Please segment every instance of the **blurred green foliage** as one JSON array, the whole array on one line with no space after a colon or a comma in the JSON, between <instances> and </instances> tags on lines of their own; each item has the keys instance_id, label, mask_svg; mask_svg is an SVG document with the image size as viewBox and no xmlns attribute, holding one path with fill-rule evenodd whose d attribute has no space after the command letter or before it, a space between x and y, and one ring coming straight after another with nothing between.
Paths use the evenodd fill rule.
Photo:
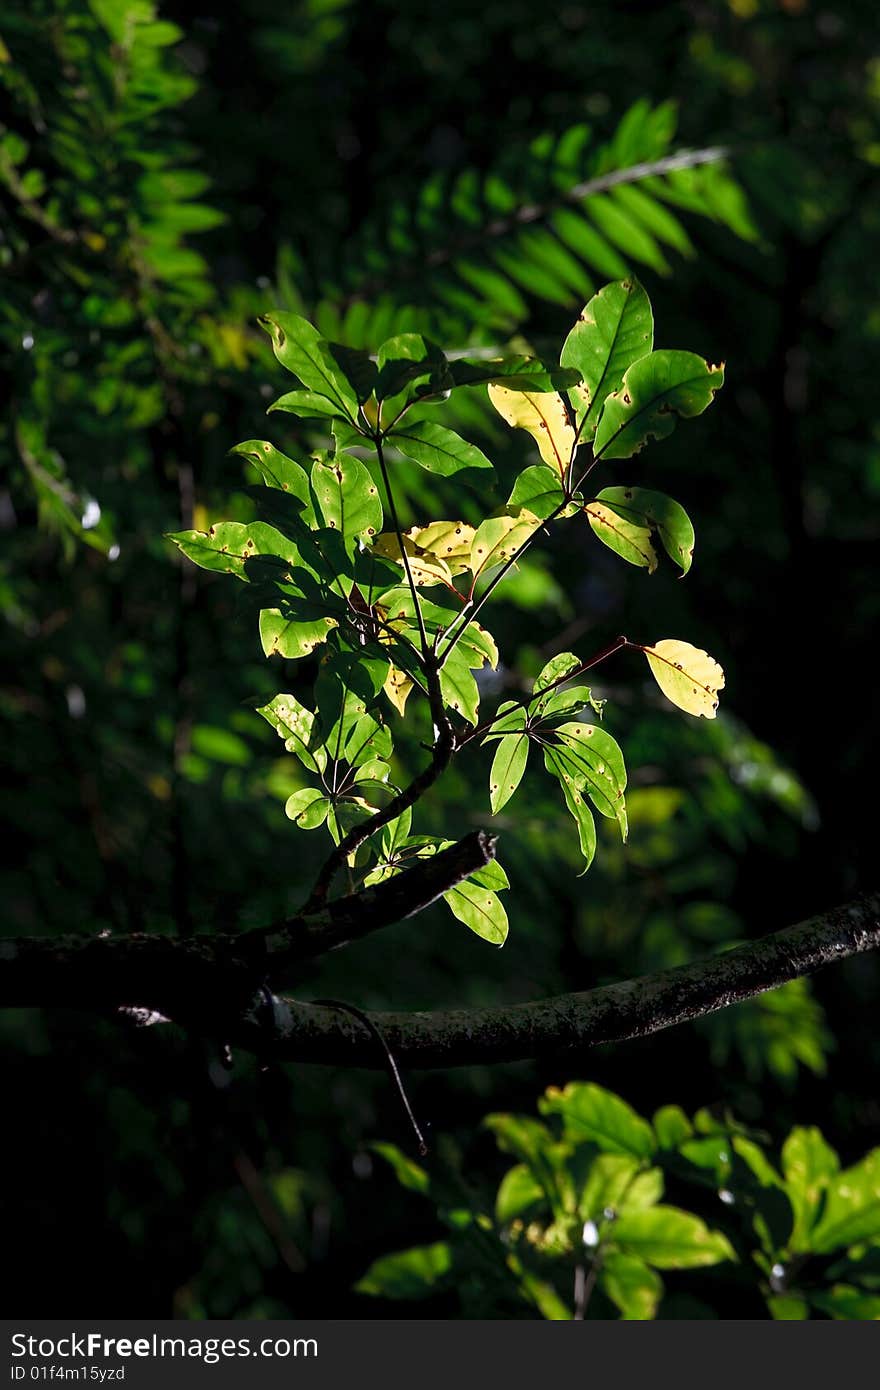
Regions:
<instances>
[{"instance_id":1,"label":"blurred green foliage","mask_svg":"<svg viewBox=\"0 0 880 1390\"><path fill-rule=\"evenodd\" d=\"M875 856L870 820L855 813L876 744L863 673L878 609L873 557L880 476L880 420L873 391L880 299L869 261L880 220L880 68L865 44L873 7L750 0L711 7L572 5L538 14L523 0L493 4L299 0L283 12L262 0L199 12L137 0L33 0L6 8L0 30L0 265L4 278L0 363L8 406L0 426L6 863L0 875L5 933L206 930L261 924L297 903L313 874L282 808L296 787L272 730L252 713L281 687L302 694L293 667L274 674L231 587L177 565L161 535L203 525L209 516L253 520L252 469L229 446L265 432L255 401L278 395L278 373L255 317L271 305L323 315L355 341L377 327L446 325L450 347L543 350L561 339L590 282L606 277L585 227L641 272L668 336L729 365L724 410L657 446L698 529L698 567L682 584L661 569L650 581L657 631L686 631L727 669L726 714L698 727L660 709L633 663L601 684L632 767L629 847L605 839L599 866L581 883L567 825L529 769L519 814L498 812L517 930L492 959L435 913L322 963L300 988L366 1005L418 1006L526 998L674 963L809 914L853 893ZM23 1311L115 1311L212 1317L400 1309L345 1293L382 1252L440 1237L417 1204L393 1200L364 1145L402 1123L382 1078L262 1072L240 1058L232 1075L196 1046L63 1013L2 1019L15 1129L5 1148L15 1200L5 1217ZM781 1137L794 1124L817 1120L850 1164L870 1145L877 1123L876 963L866 959L659 1039L595 1055L590 1071L649 1113L671 1094L689 1111L715 1101ZM524 564L493 629L504 654L495 692L518 695L559 645L588 654L626 628L642 603L642 576L571 541ZM661 245L657 209L675 220L662 256L619 247L585 205L568 207L579 226L538 219L533 241L481 236L477 223L498 197L543 204L604 170L624 131L626 163L684 149L730 148L729 165L699 165L695 208L639 184L641 229ZM525 1108L538 1085L567 1081L547 1068L519 1067L421 1079L415 1100L440 1132L473 1137L486 1110ZM427 833L480 821L489 760L442 783ZM456 419L496 463L502 504L529 444L474 406ZM403 505L404 524L445 511L451 484L425 475ZM308 421L289 420L279 444L306 452L316 440ZM474 227L467 264L430 257ZM491 1175L496 1158L475 1140L470 1162ZM754 1306L732 1285L723 1312ZM529 266L528 285L509 273L512 254ZM76 1251L97 1253L88 1281ZM56 1250L50 1280L40 1251Z\"/></svg>"},{"instance_id":2,"label":"blurred green foliage","mask_svg":"<svg viewBox=\"0 0 880 1390\"><path fill-rule=\"evenodd\" d=\"M501 1150L518 1161L502 1177L493 1203L485 1200L485 1183L468 1184L455 1151L448 1151L426 1169L389 1144L374 1145L401 1185L433 1202L448 1239L379 1258L357 1285L364 1294L394 1299L425 1299L449 1292L465 1317L622 1318L725 1318L734 1286L752 1287L774 1319L797 1320L816 1314L843 1320L880 1318L880 1218L877 1202L880 1149L872 1150L846 1171L818 1128L795 1127L783 1142L779 1165L768 1155L766 1137L705 1109L690 1119L678 1105L662 1105L649 1123L619 1096L595 1084L572 1082L563 1089L550 1087L538 1103L547 1124L528 1115L492 1114L484 1120ZM724 1264L719 1277L667 1289L658 1271L690 1271ZM668 1188L697 1209L685 1210L662 1201Z\"/></svg>"}]
</instances>

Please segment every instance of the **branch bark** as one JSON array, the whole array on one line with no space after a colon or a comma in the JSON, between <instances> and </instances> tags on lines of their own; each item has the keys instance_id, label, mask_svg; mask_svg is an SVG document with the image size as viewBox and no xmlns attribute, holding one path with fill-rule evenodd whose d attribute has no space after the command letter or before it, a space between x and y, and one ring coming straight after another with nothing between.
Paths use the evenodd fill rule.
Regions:
<instances>
[{"instance_id":1,"label":"branch bark","mask_svg":"<svg viewBox=\"0 0 880 1390\"><path fill-rule=\"evenodd\" d=\"M399 1064L419 1068L498 1063L537 1058L569 1059L596 1045L645 1036L722 1009L848 957L880 947L880 891L746 945L676 968L594 989L511 1006L426 1013L368 1013L370 1023L381 1032ZM378 1050L365 1045L363 1029L354 1020L342 1018L333 1009L276 998L273 1009L243 1020L232 1042L276 1059L338 1064L375 1069L384 1064Z\"/></svg>"},{"instance_id":2,"label":"branch bark","mask_svg":"<svg viewBox=\"0 0 880 1390\"><path fill-rule=\"evenodd\" d=\"M681 967L591 990L510 1006L425 1013L376 1013L363 1016L382 1035L400 1064L422 1068L506 1062L531 1058L569 1058L593 1046L647 1035L734 1004L839 960L880 947L880 891L744 946ZM275 1059L376 1068L385 1064L378 1050L365 1044L363 1024L335 1008L279 998L261 987L272 958L273 941L264 939L254 952L244 946L267 935L252 932L241 938L194 937L48 938L0 942L0 1006L61 1006L109 1011L126 1007L153 1011L181 1025ZM494 843L479 832L370 893L339 900L310 924L297 919L273 929L281 957L303 959L414 912L450 885L450 872L463 877L494 853ZM286 941L284 933L303 930L302 941Z\"/></svg>"}]
</instances>

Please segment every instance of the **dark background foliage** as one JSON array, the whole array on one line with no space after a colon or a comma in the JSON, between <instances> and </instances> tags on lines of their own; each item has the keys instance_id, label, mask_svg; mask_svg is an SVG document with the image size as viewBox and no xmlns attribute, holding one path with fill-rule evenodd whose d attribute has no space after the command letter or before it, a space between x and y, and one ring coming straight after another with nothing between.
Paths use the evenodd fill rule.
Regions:
<instances>
[{"instance_id":1,"label":"dark background foliage","mask_svg":"<svg viewBox=\"0 0 880 1390\"><path fill-rule=\"evenodd\" d=\"M314 437L303 425L266 425L264 403L285 388L253 319L268 306L301 309L372 347L400 323L435 331L450 350L522 336L540 350L560 341L603 267L517 284L501 271L504 305L454 295L444 247L468 229L478 256L494 177L525 202L545 199L565 132L588 122L594 148L612 139L633 103L676 104L679 129L669 148L727 144L749 211L723 192L719 221L678 210L692 246L635 258L654 304L660 342L728 362L727 384L711 413L647 453L627 478L669 488L693 516L699 541L694 571L681 585L667 568L649 579L573 536L524 569L493 623L511 681L561 645L588 656L621 630L647 641L674 634L708 647L728 671L722 719L697 726L653 699L638 662L618 659L596 683L633 774L632 837L625 851L607 841L591 874L579 880L568 828L538 782L497 821L512 882L510 942L499 955L436 910L321 964L299 991L400 1008L522 998L646 971L800 919L853 895L876 858L873 818L859 813L876 743L869 691L880 436L874 379L880 304L873 266L880 216L880 60L868 50L872 5L742 0L714 4L618 5L316 0L163 9L112 0L35 0L4 18L0 203L4 297L0 349L10 408L0 429L6 866L0 879L6 933L195 930L260 924L295 903L311 878L315 846L282 816L294 775L252 708L303 675L261 659L253 616L231 585L180 567L162 533L253 512L246 467L228 448L263 433L300 450ZM371 1160L369 1141L407 1136L384 1077L300 1067L263 1071L242 1057L228 1073L208 1050L162 1029L136 1031L69 1012L7 1014L0 1023L7 1061L4 1230L17 1310L61 1315L375 1315L384 1308L349 1291L375 1254L435 1236L429 1221ZM706 1022L583 1058L578 1070L639 1104L725 1105L779 1137L793 1121L819 1123L846 1159L877 1141L877 961L864 959ZM478 1123L487 1109L528 1109L542 1084L569 1080L571 1065L467 1070L415 1079L418 1112L460 1145L471 1181L492 1187L499 1161ZM425 811L428 828L457 833L487 821L486 766L454 768ZM509 478L525 449L473 406L463 422ZM413 520L453 495L433 484L407 498ZM748 1295L734 1292L722 1315L749 1315Z\"/></svg>"}]
</instances>

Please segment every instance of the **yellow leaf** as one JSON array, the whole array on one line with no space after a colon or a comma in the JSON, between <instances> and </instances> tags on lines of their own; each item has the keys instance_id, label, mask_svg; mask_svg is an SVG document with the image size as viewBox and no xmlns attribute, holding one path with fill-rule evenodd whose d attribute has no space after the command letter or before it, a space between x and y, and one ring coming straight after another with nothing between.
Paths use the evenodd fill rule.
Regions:
<instances>
[{"instance_id":1,"label":"yellow leaf","mask_svg":"<svg viewBox=\"0 0 880 1390\"><path fill-rule=\"evenodd\" d=\"M414 541L405 533L403 539L404 549L409 561L409 568L415 583L427 586L444 582L450 585L452 578L452 571L445 561L428 552L422 552ZM373 543L373 549L381 556L403 566L403 556L396 534L388 532L376 537Z\"/></svg>"},{"instance_id":2,"label":"yellow leaf","mask_svg":"<svg viewBox=\"0 0 880 1390\"><path fill-rule=\"evenodd\" d=\"M470 567L475 577L483 570L504 562L520 549L531 534L543 524L541 520L525 509L518 509L515 513L487 518L475 532L471 548Z\"/></svg>"},{"instance_id":3,"label":"yellow leaf","mask_svg":"<svg viewBox=\"0 0 880 1390\"><path fill-rule=\"evenodd\" d=\"M462 573L469 568L471 547L475 529L461 521L437 521L422 527L413 526L405 534L417 547L421 554L432 556L448 565L452 574Z\"/></svg>"},{"instance_id":4,"label":"yellow leaf","mask_svg":"<svg viewBox=\"0 0 880 1390\"><path fill-rule=\"evenodd\" d=\"M643 648L653 674L661 690L672 703L692 715L714 718L718 707L718 692L724 688L725 680L721 666L706 652L680 640L664 639L653 646Z\"/></svg>"},{"instance_id":5,"label":"yellow leaf","mask_svg":"<svg viewBox=\"0 0 880 1390\"><path fill-rule=\"evenodd\" d=\"M595 500L584 508L593 531L608 547L630 563L646 569L650 575L657 569L658 558L651 539L652 533L650 528L621 517L609 507L604 506Z\"/></svg>"},{"instance_id":6,"label":"yellow leaf","mask_svg":"<svg viewBox=\"0 0 880 1390\"><path fill-rule=\"evenodd\" d=\"M493 406L511 426L527 430L537 442L543 460L564 478L575 448L576 438L575 431L569 420L566 405L558 392L517 391L497 384L489 384L488 394Z\"/></svg>"},{"instance_id":7,"label":"yellow leaf","mask_svg":"<svg viewBox=\"0 0 880 1390\"><path fill-rule=\"evenodd\" d=\"M406 702L414 684L407 674L392 666L389 671L383 686L384 692L391 703L400 714L404 715Z\"/></svg>"}]
</instances>

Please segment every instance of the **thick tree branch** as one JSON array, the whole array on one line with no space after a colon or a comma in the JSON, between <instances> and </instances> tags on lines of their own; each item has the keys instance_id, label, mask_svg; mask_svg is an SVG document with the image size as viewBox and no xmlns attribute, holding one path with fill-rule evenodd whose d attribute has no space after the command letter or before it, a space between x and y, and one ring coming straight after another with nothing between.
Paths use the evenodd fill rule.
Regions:
<instances>
[{"instance_id":1,"label":"thick tree branch","mask_svg":"<svg viewBox=\"0 0 880 1390\"><path fill-rule=\"evenodd\" d=\"M757 941L688 965L590 990L511 1006L426 1013L369 1013L401 1066L429 1068L507 1062L536 1058L569 1059L595 1045L648 1035L679 1023L698 1018L808 974L825 965L880 947L880 893L874 893ZM276 1058L374 1068L382 1064L375 1050L364 1045L363 1029L328 1008L276 999L273 1013L243 1020L235 1040L246 1047Z\"/></svg>"},{"instance_id":2,"label":"thick tree branch","mask_svg":"<svg viewBox=\"0 0 880 1390\"><path fill-rule=\"evenodd\" d=\"M377 1013L365 1015L401 1064L411 1067L442 1067L515 1061L528 1058L572 1058L594 1045L647 1035L739 1002L838 960L880 947L880 893L874 893L760 940L682 967L589 990L511 1006L423 1013ZM374 1068L384 1064L377 1048L365 1046L364 1024L337 1008L278 998L261 987L272 958L272 939L264 939L256 952L241 947L267 934L252 933L240 938L109 937L29 939L0 943L0 1006L53 1005L106 1011L128 1007L154 1011L179 1024L274 1059ZM305 928L305 940L292 946L282 941L279 950L302 959L389 922L417 910L411 878L424 896L445 890L451 868L462 877L492 856L492 842L481 832L375 890L365 909L362 893L332 904L319 923L285 923L269 935Z\"/></svg>"}]
</instances>

